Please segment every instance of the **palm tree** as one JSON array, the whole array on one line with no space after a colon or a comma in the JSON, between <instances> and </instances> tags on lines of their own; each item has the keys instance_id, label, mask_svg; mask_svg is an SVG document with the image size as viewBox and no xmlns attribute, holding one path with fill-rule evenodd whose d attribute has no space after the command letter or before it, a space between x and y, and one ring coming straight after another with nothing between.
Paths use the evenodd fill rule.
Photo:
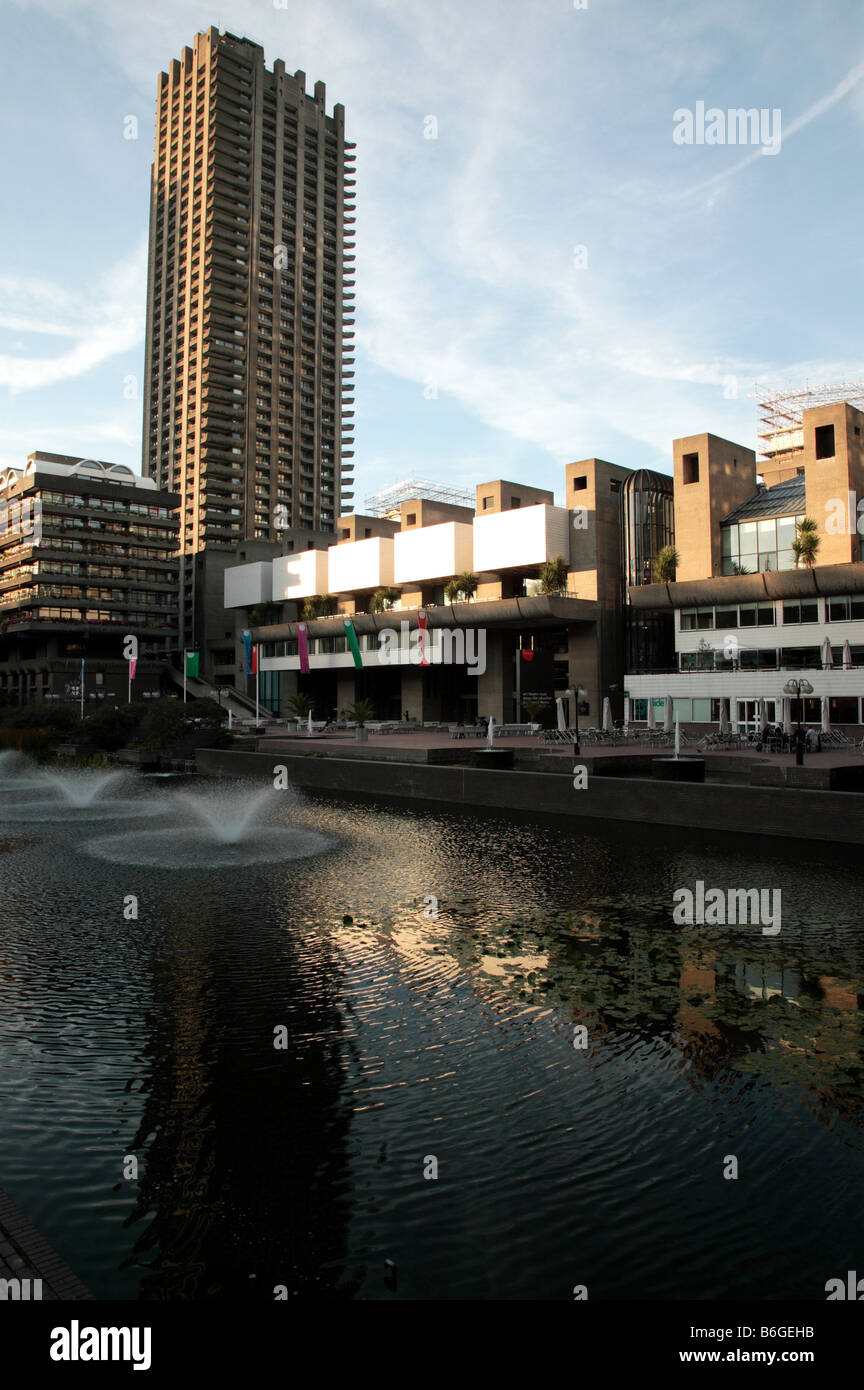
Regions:
<instances>
[{"instance_id":1,"label":"palm tree","mask_svg":"<svg viewBox=\"0 0 864 1390\"><path fill-rule=\"evenodd\" d=\"M286 703L286 707L289 713L295 718L299 720L308 719L309 714L314 710L315 701L310 695L302 693L296 693L290 697Z\"/></svg>"},{"instance_id":2,"label":"palm tree","mask_svg":"<svg viewBox=\"0 0 864 1390\"><path fill-rule=\"evenodd\" d=\"M282 612L282 603L277 601L266 601L254 605L249 611L249 628L255 628L277 623L281 620Z\"/></svg>"},{"instance_id":3,"label":"palm tree","mask_svg":"<svg viewBox=\"0 0 864 1390\"><path fill-rule=\"evenodd\" d=\"M796 569L802 562L809 570L814 567L821 542L818 532L816 522L809 518L805 517L796 522L796 536L792 543L792 549L795 556Z\"/></svg>"},{"instance_id":4,"label":"palm tree","mask_svg":"<svg viewBox=\"0 0 864 1390\"><path fill-rule=\"evenodd\" d=\"M374 717L374 706L371 700L365 698L356 701L345 710L349 721L356 723L361 729L366 722Z\"/></svg>"},{"instance_id":5,"label":"palm tree","mask_svg":"<svg viewBox=\"0 0 864 1390\"><path fill-rule=\"evenodd\" d=\"M400 589L393 587L383 587L376 590L371 596L368 603L368 613L380 613L390 611L400 596Z\"/></svg>"},{"instance_id":6,"label":"palm tree","mask_svg":"<svg viewBox=\"0 0 864 1390\"><path fill-rule=\"evenodd\" d=\"M673 545L666 545L660 549L655 558L653 567L654 573L654 582L659 583L667 583L674 582L679 560L679 554Z\"/></svg>"},{"instance_id":7,"label":"palm tree","mask_svg":"<svg viewBox=\"0 0 864 1390\"><path fill-rule=\"evenodd\" d=\"M474 596L478 586L477 576L470 572L466 572L449 581L445 588L445 596L451 604L460 598L469 602Z\"/></svg>"},{"instance_id":8,"label":"palm tree","mask_svg":"<svg viewBox=\"0 0 864 1390\"><path fill-rule=\"evenodd\" d=\"M544 595L559 595L567 590L568 576L568 562L561 556L556 556L543 564L540 569L539 578L539 585L540 593Z\"/></svg>"}]
</instances>

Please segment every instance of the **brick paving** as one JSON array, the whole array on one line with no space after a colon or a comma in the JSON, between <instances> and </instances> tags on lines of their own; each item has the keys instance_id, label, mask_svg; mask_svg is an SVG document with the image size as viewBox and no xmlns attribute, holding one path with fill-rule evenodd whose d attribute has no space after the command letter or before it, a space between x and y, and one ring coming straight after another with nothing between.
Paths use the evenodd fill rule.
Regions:
<instances>
[{"instance_id":1,"label":"brick paving","mask_svg":"<svg viewBox=\"0 0 864 1390\"><path fill-rule=\"evenodd\" d=\"M0 1189L0 1280L30 1281L29 1291L26 1285L17 1291L23 1300L28 1292L31 1300L37 1295L32 1281L41 1280L41 1301L58 1301L87 1300L92 1298L90 1292L65 1264L2 1189ZM11 1299L15 1295L7 1288L4 1296Z\"/></svg>"},{"instance_id":2,"label":"brick paving","mask_svg":"<svg viewBox=\"0 0 864 1390\"><path fill-rule=\"evenodd\" d=\"M278 739L287 747L296 745L298 752L312 752L316 748L344 748L347 757L353 749L361 748L369 755L377 748L389 750L447 748L467 750L486 747L486 736L470 737L464 740L452 740L446 731L423 730L394 734L369 734L366 744L357 745L353 730L338 731L309 738L301 734L292 734L276 726L258 739L258 749L265 752L271 739ZM564 758L572 757L572 745L544 741L536 736L495 737L494 748L511 748L518 751L560 755ZM640 755L661 756L671 751L668 747L652 747L645 740L619 745L582 743L582 753L587 756L612 757ZM764 762L789 767L795 764L795 754L760 752L754 746L738 749L708 749L704 756L740 760L746 763ZM850 747L805 754L805 766L828 768L851 765L862 767L862 754L853 743ZM681 748L682 755L704 755L694 742L689 742Z\"/></svg>"}]
</instances>

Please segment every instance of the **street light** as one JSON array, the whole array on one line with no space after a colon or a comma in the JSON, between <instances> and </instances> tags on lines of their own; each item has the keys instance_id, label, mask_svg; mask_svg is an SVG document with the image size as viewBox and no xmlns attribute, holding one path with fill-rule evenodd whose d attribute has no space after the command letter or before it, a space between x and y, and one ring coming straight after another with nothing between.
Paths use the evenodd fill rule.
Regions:
<instances>
[{"instance_id":1,"label":"street light","mask_svg":"<svg viewBox=\"0 0 864 1390\"><path fill-rule=\"evenodd\" d=\"M796 765L802 765L804 745L802 730L802 720L804 701L804 697L813 693L813 687L807 679L789 679L783 687L783 693L791 697L799 697L799 709L796 739Z\"/></svg>"},{"instance_id":2,"label":"street light","mask_svg":"<svg viewBox=\"0 0 864 1390\"><path fill-rule=\"evenodd\" d=\"M574 721L573 752L576 757L580 756L579 715L579 699L587 695L585 687L581 685L576 685L568 694L572 694L574 698Z\"/></svg>"}]
</instances>

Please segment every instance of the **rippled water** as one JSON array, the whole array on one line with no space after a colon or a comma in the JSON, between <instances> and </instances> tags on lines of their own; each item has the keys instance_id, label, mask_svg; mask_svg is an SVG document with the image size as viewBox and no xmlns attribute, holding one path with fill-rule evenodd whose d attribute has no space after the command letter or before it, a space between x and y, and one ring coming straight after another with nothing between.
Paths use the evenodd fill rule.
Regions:
<instances>
[{"instance_id":1,"label":"rippled water","mask_svg":"<svg viewBox=\"0 0 864 1390\"><path fill-rule=\"evenodd\" d=\"M824 1298L825 1280L862 1266L862 876L855 851L607 825L591 828L304 797L269 817L263 841L284 821L316 841L308 856L286 862L147 864L153 835L190 834L173 786L150 782L134 795L159 798L162 821L23 823L0 817L0 1182L98 1297L267 1298L282 1284L292 1297L571 1299L574 1284L587 1284L590 1298ZM712 885L781 887L783 932L673 926L669 913L672 889L701 879ZM738 1180L723 1179L726 1155L738 1156ZM125 1157L138 1158L138 1180L124 1178ZM130 894L138 898L138 920L123 920ZM587 1049L573 1048L577 1025L587 1027Z\"/></svg>"}]
</instances>

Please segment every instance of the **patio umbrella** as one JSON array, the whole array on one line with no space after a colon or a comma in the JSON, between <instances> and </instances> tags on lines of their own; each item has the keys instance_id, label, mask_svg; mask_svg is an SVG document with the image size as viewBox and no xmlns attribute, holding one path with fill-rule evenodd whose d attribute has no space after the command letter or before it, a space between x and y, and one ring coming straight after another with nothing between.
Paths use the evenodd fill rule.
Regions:
<instances>
[{"instance_id":1,"label":"patio umbrella","mask_svg":"<svg viewBox=\"0 0 864 1390\"><path fill-rule=\"evenodd\" d=\"M830 639L826 634L822 644L822 661L823 667L831 667L833 663L832 651Z\"/></svg>"},{"instance_id":2,"label":"patio umbrella","mask_svg":"<svg viewBox=\"0 0 864 1390\"><path fill-rule=\"evenodd\" d=\"M674 724L673 711L673 704L672 697L667 695L664 702L664 732L669 733L673 731Z\"/></svg>"},{"instance_id":3,"label":"patio umbrella","mask_svg":"<svg viewBox=\"0 0 864 1390\"><path fill-rule=\"evenodd\" d=\"M487 734L487 740L489 748L494 748L494 735L495 723L494 716L489 715Z\"/></svg>"},{"instance_id":4,"label":"patio umbrella","mask_svg":"<svg viewBox=\"0 0 864 1390\"><path fill-rule=\"evenodd\" d=\"M626 732L629 728L631 711L631 699L628 695L624 701L624 728Z\"/></svg>"},{"instance_id":5,"label":"patio umbrella","mask_svg":"<svg viewBox=\"0 0 864 1390\"><path fill-rule=\"evenodd\" d=\"M821 726L822 732L826 734L830 732L831 727L830 716L830 706L828 696L823 695L821 702Z\"/></svg>"},{"instance_id":6,"label":"patio umbrella","mask_svg":"<svg viewBox=\"0 0 864 1390\"><path fill-rule=\"evenodd\" d=\"M790 736L792 731L791 706L791 700L784 697L783 702L783 733Z\"/></svg>"},{"instance_id":7,"label":"patio umbrella","mask_svg":"<svg viewBox=\"0 0 864 1390\"><path fill-rule=\"evenodd\" d=\"M721 736L726 737L730 734L730 725L725 700L721 699L720 705L719 731Z\"/></svg>"},{"instance_id":8,"label":"patio umbrella","mask_svg":"<svg viewBox=\"0 0 864 1390\"><path fill-rule=\"evenodd\" d=\"M559 732L566 732L567 726L566 718L564 710L564 701L562 697L556 697L557 721L557 728Z\"/></svg>"},{"instance_id":9,"label":"patio umbrella","mask_svg":"<svg viewBox=\"0 0 864 1390\"><path fill-rule=\"evenodd\" d=\"M766 700L763 698L758 701L758 719L760 734L763 734L768 725Z\"/></svg>"},{"instance_id":10,"label":"patio umbrella","mask_svg":"<svg viewBox=\"0 0 864 1390\"><path fill-rule=\"evenodd\" d=\"M647 709L646 726L648 730L654 730L656 727L656 722L653 699L650 696L647 700Z\"/></svg>"},{"instance_id":11,"label":"patio umbrella","mask_svg":"<svg viewBox=\"0 0 864 1390\"><path fill-rule=\"evenodd\" d=\"M313 732L312 721L312 713L311 709L308 713L307 726L307 732L310 736Z\"/></svg>"},{"instance_id":12,"label":"patio umbrella","mask_svg":"<svg viewBox=\"0 0 864 1390\"><path fill-rule=\"evenodd\" d=\"M602 725L604 732L612 733L614 728L611 709L611 703L609 697L605 697L603 702Z\"/></svg>"},{"instance_id":13,"label":"patio umbrella","mask_svg":"<svg viewBox=\"0 0 864 1390\"><path fill-rule=\"evenodd\" d=\"M843 649L843 665L845 669L851 669L853 664L852 659L852 654L850 642L848 640L844 642Z\"/></svg>"}]
</instances>

